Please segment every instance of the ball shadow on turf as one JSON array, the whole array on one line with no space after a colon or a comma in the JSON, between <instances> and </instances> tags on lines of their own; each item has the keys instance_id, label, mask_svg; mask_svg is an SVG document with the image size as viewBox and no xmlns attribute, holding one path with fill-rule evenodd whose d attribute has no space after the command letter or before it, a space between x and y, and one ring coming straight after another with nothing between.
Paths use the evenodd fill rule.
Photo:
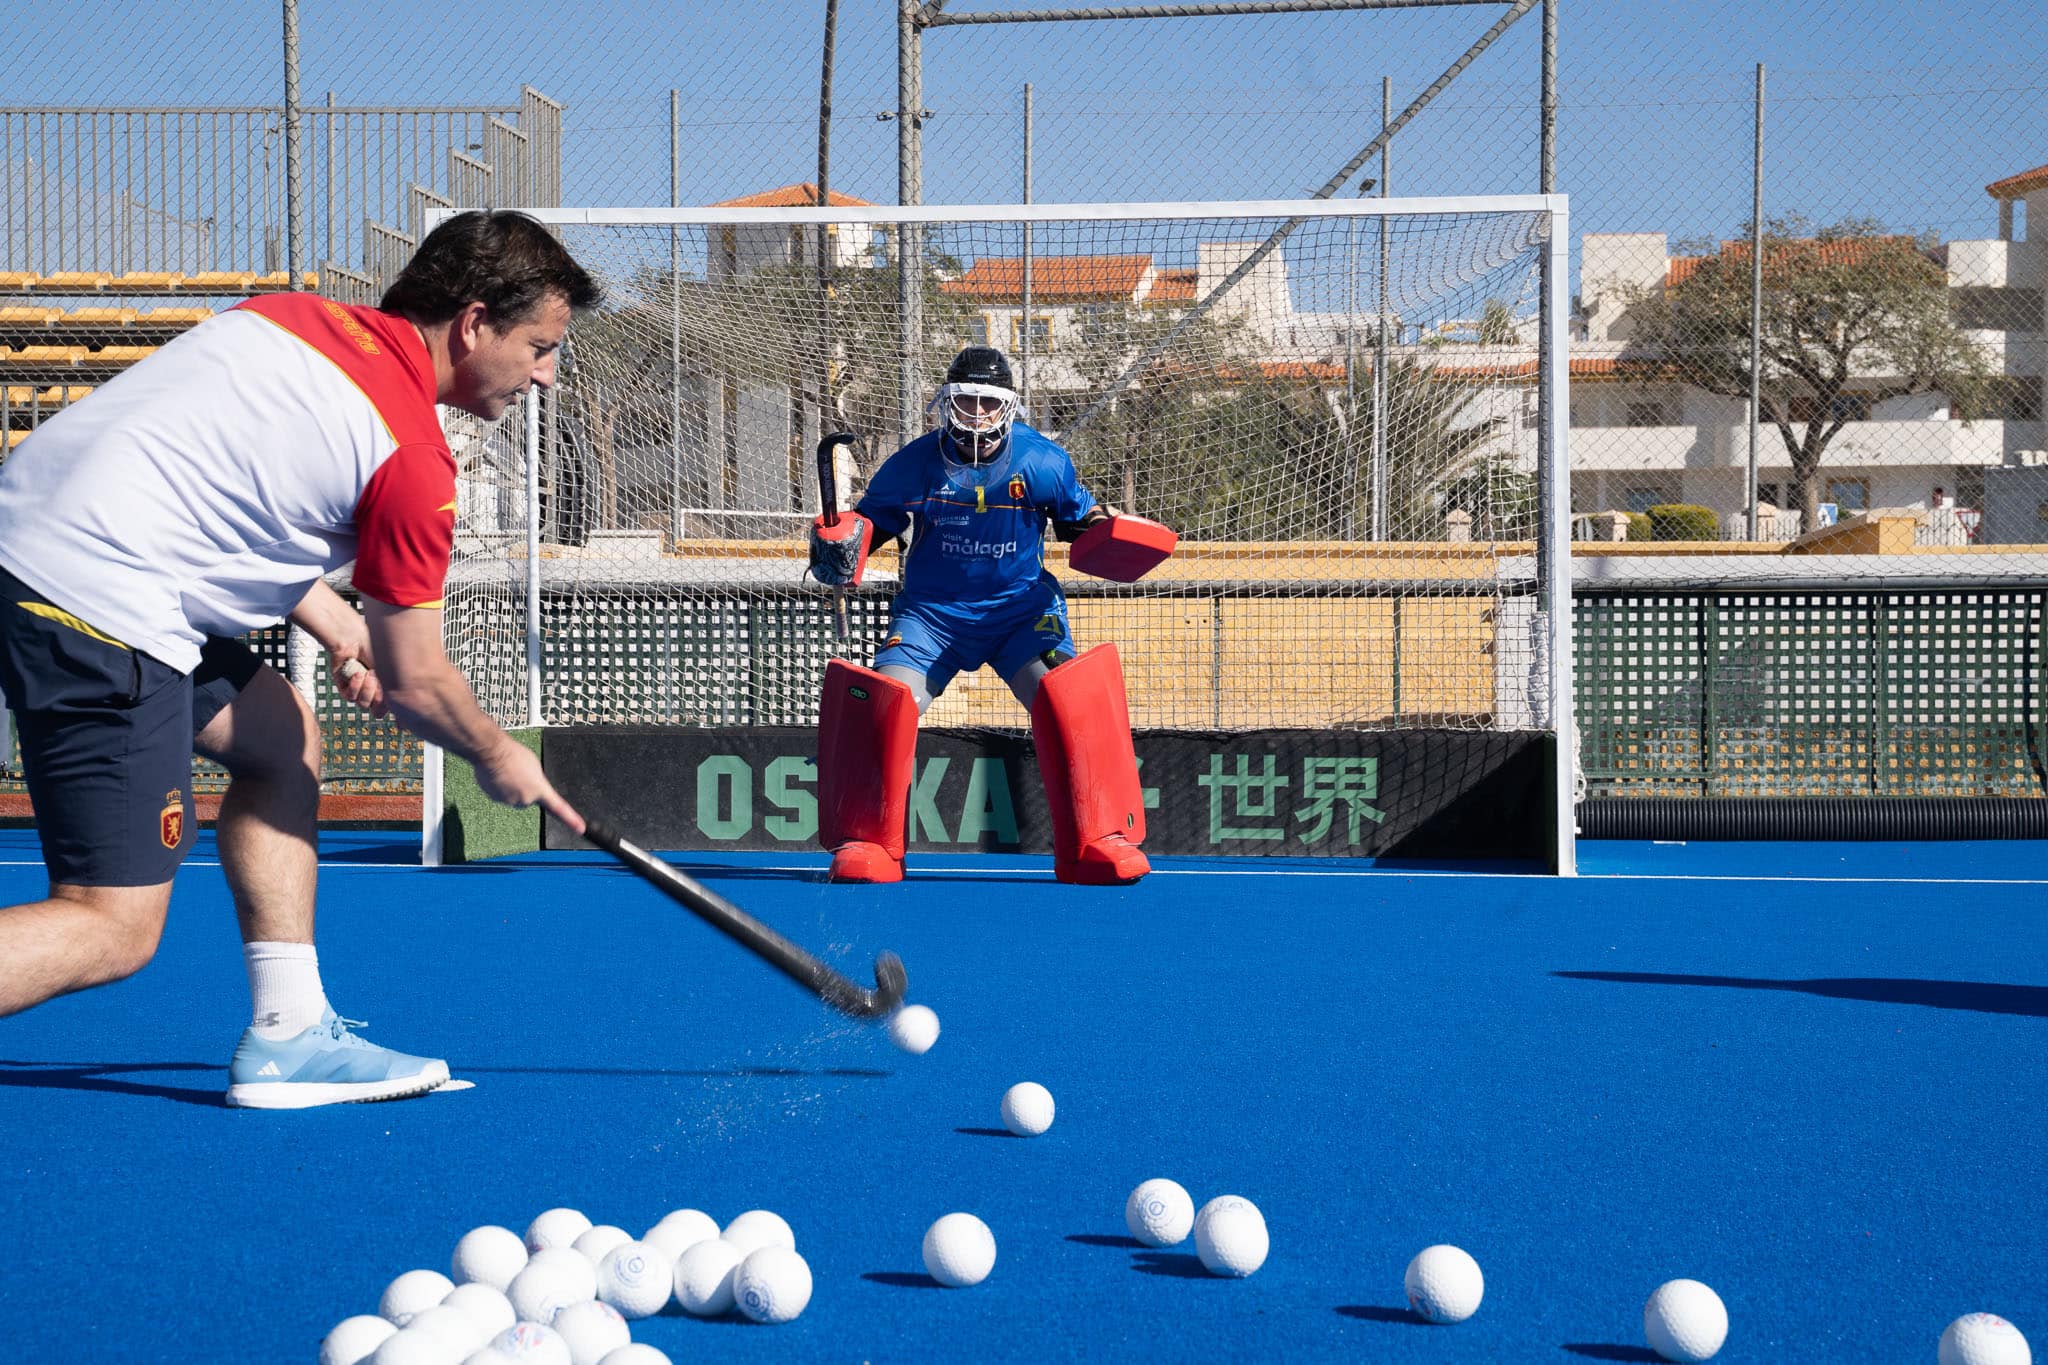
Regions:
<instances>
[{"instance_id":1,"label":"ball shadow on turf","mask_svg":"<svg viewBox=\"0 0 2048 1365\"><path fill-rule=\"evenodd\" d=\"M1422 1326L1435 1325L1411 1309L1403 1307L1399 1308L1374 1305L1346 1305L1335 1308L1337 1314L1355 1319L1370 1321Z\"/></svg>"},{"instance_id":2,"label":"ball shadow on turf","mask_svg":"<svg viewBox=\"0 0 2048 1365\"><path fill-rule=\"evenodd\" d=\"M1141 1251L1133 1255L1133 1268L1142 1274L1164 1277L1190 1279L1212 1278L1197 1256L1185 1253L1157 1251Z\"/></svg>"},{"instance_id":3,"label":"ball shadow on turf","mask_svg":"<svg viewBox=\"0 0 2048 1365\"><path fill-rule=\"evenodd\" d=\"M1648 1348L1604 1343L1567 1343L1561 1348L1568 1353L1597 1360L1621 1362L1650 1362L1655 1365L1660 1361L1660 1357Z\"/></svg>"},{"instance_id":4,"label":"ball shadow on turf","mask_svg":"<svg viewBox=\"0 0 2048 1365\"><path fill-rule=\"evenodd\" d=\"M1146 1245L1138 1240L1128 1236L1083 1233L1068 1235L1065 1240L1085 1245L1142 1251L1146 1249Z\"/></svg>"},{"instance_id":5,"label":"ball shadow on turf","mask_svg":"<svg viewBox=\"0 0 2048 1365\"><path fill-rule=\"evenodd\" d=\"M889 1271L863 1273L861 1279L898 1288L940 1289L945 1287L929 1274Z\"/></svg>"},{"instance_id":6,"label":"ball shadow on turf","mask_svg":"<svg viewBox=\"0 0 2048 1365\"><path fill-rule=\"evenodd\" d=\"M960 1127L953 1130L959 1134L973 1136L1009 1139L1015 1139L1021 1136L1006 1129L982 1127Z\"/></svg>"}]
</instances>

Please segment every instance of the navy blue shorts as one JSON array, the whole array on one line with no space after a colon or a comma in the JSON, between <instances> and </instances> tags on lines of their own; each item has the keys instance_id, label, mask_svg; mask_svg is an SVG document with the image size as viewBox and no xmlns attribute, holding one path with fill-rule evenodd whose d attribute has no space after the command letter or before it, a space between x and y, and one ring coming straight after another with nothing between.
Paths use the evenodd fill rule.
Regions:
<instances>
[{"instance_id":1,"label":"navy blue shorts","mask_svg":"<svg viewBox=\"0 0 2048 1365\"><path fill-rule=\"evenodd\" d=\"M1069 627L1066 602L1057 582L1048 574L1017 600L995 611L978 604L937 603L901 595L894 604L888 639L873 660L877 671L889 665L911 667L923 673L931 696L941 695L956 675L991 665L1004 681L1034 659L1044 658L1049 664L1072 657L1076 652Z\"/></svg>"},{"instance_id":2,"label":"navy blue shorts","mask_svg":"<svg viewBox=\"0 0 2048 1365\"><path fill-rule=\"evenodd\" d=\"M55 606L0 568L0 691L14 714L25 774L51 882L79 886L152 886L170 881L194 837L190 792L194 737L247 686L264 664L239 640L208 638L198 668L189 675L110 639Z\"/></svg>"}]
</instances>

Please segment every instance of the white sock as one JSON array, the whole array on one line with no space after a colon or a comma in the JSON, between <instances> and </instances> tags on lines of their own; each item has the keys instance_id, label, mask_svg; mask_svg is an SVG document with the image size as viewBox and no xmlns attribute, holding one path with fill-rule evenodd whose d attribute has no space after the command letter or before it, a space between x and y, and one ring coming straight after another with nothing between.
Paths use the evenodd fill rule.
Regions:
<instances>
[{"instance_id":1,"label":"white sock","mask_svg":"<svg viewBox=\"0 0 2048 1365\"><path fill-rule=\"evenodd\" d=\"M318 968L314 945L284 942L251 942L243 944L253 1003L251 1028L263 1039L276 1041L291 1037L319 1023L328 1007Z\"/></svg>"}]
</instances>

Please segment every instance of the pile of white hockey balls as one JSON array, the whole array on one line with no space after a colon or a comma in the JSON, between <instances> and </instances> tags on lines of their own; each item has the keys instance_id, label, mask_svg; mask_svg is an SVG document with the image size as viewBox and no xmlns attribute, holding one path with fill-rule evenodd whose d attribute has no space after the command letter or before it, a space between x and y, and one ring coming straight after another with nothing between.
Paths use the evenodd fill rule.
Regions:
<instances>
[{"instance_id":1,"label":"pile of white hockey balls","mask_svg":"<svg viewBox=\"0 0 2048 1365\"><path fill-rule=\"evenodd\" d=\"M723 1226L696 1209L675 1209L637 1238L616 1225L598 1224L572 1208L551 1208L531 1220L523 1236L495 1224L472 1229L456 1243L447 1275L432 1269L408 1270L389 1283L374 1315L356 1315L337 1324L320 1346L319 1365L669 1365L669 1357L651 1345L632 1342L630 1323L653 1316L675 1301L688 1315L711 1318L736 1311L760 1323L786 1323L801 1315L811 1299L814 1281L787 1222L769 1210L749 1210Z\"/></svg>"}]
</instances>

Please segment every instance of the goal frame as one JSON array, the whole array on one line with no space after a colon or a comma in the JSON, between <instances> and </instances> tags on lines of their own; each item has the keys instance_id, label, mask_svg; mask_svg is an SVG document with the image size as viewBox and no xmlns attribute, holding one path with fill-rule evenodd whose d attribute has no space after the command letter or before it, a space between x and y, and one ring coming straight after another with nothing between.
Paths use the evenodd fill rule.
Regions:
<instances>
[{"instance_id":1,"label":"goal frame","mask_svg":"<svg viewBox=\"0 0 2048 1365\"><path fill-rule=\"evenodd\" d=\"M1374 220L1490 213L1526 213L1541 217L1546 230L1540 256L1541 324L1538 337L1539 448L1536 601L1547 627L1541 644L1548 650L1539 675L1547 689L1554 755L1547 788L1552 801L1551 871L1576 876L1575 768L1576 743L1571 638L1572 611L1569 530L1569 197L1560 193L1284 200L948 205L819 206L794 208L589 206L516 208L548 226L636 226L675 228L767 224L820 228L834 224L906 225L999 219L1004 222L1157 221L1225 218ZM540 438L537 403L524 402L522 453L528 490L527 724L541 724L540 556L537 488ZM445 754L429 743L423 749L422 862L433 867L443 862ZM423 225L423 235L462 210L434 206Z\"/></svg>"}]
</instances>

